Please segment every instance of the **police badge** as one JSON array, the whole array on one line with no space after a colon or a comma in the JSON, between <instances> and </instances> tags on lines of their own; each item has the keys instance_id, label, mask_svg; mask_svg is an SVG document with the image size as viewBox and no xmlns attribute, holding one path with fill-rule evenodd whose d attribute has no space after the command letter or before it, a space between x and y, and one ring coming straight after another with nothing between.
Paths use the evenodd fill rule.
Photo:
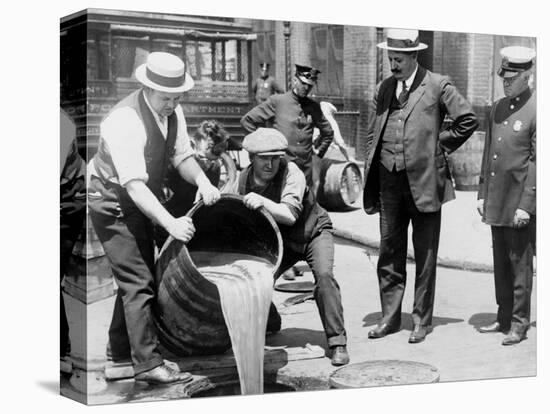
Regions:
<instances>
[{"instance_id":1,"label":"police badge","mask_svg":"<svg viewBox=\"0 0 550 414\"><path fill-rule=\"evenodd\" d=\"M521 120L516 120L513 125L513 130L516 132L520 131L520 130L522 126L522 124Z\"/></svg>"}]
</instances>

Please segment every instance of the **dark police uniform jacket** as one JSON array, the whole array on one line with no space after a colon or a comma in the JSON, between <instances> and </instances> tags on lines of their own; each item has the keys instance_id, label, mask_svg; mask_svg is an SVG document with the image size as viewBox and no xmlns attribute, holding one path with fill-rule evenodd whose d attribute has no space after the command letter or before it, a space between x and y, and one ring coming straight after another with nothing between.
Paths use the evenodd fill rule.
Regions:
<instances>
[{"instance_id":1,"label":"dark police uniform jacket","mask_svg":"<svg viewBox=\"0 0 550 414\"><path fill-rule=\"evenodd\" d=\"M319 103L307 97L301 99L291 91L282 94L272 95L263 103L256 106L243 116L241 123L247 132L251 132L262 126L272 127L280 131L288 139L287 160L294 162L302 171L311 171L312 161L313 131L316 126L320 132L320 144L318 148L318 155L322 158L328 149L334 137L334 133L328 121L323 114Z\"/></svg>"},{"instance_id":2,"label":"dark police uniform jacket","mask_svg":"<svg viewBox=\"0 0 550 414\"><path fill-rule=\"evenodd\" d=\"M255 95L255 99L258 104L264 102L270 96L274 94L278 94L284 92L279 86L275 80L271 75L266 78L258 77L255 82L253 89Z\"/></svg>"},{"instance_id":3,"label":"dark police uniform jacket","mask_svg":"<svg viewBox=\"0 0 550 414\"><path fill-rule=\"evenodd\" d=\"M479 188L478 199L484 199L483 221L487 224L494 226L506 226L511 227L516 209L521 209L533 216L536 215L536 94L528 89L516 97L511 99L506 97L496 102L492 108L486 133Z\"/></svg>"},{"instance_id":4,"label":"dark police uniform jacket","mask_svg":"<svg viewBox=\"0 0 550 414\"><path fill-rule=\"evenodd\" d=\"M420 212L437 212L443 203L455 198L450 174L445 155L456 150L471 136L478 126L477 119L470 104L457 90L448 77L431 72L419 66L411 88L407 103L401 110L400 119L403 124L402 137L406 172L414 202ZM376 213L380 210L379 189L379 164L381 144L389 114L392 100L396 90L397 80L392 76L382 81L378 86L371 104L364 177L365 185L363 196L364 208L368 215ZM439 132L446 115L453 119L450 129Z\"/></svg>"}]
</instances>

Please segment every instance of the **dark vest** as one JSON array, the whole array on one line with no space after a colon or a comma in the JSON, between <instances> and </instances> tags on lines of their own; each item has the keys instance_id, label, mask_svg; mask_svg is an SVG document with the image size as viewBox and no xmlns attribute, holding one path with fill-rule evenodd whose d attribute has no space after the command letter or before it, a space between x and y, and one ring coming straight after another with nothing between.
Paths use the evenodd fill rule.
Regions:
<instances>
[{"instance_id":1,"label":"dark vest","mask_svg":"<svg viewBox=\"0 0 550 414\"><path fill-rule=\"evenodd\" d=\"M145 101L143 91L138 90L122 100L113 108L111 112L118 108L127 107L135 109L145 128L147 138L144 150L144 155L148 180L146 185L158 199L162 199L163 183L170 157L174 154L177 134L177 116L173 112L168 118L168 130L166 140L163 136L150 110ZM90 183L91 191L101 193L102 199L90 200L90 206L97 211L109 214L120 215L120 209L124 215L137 208L129 196L125 188L121 186L118 180L118 175L106 142L100 138L97 152L92 161L99 177L93 177Z\"/></svg>"},{"instance_id":2,"label":"dark vest","mask_svg":"<svg viewBox=\"0 0 550 414\"><path fill-rule=\"evenodd\" d=\"M290 244L294 251L296 246L304 246L308 243L323 230L328 230L332 229L332 224L327 213L316 201L313 193L306 186L306 191L304 195L302 212L293 225L289 226L278 223L285 246ZM244 195L252 191L276 203L280 203L284 180L286 176L288 168L288 161L282 157L280 162L280 166L279 170L272 181L265 187L259 191L253 184L253 170L251 164L243 171L239 177L238 193Z\"/></svg>"},{"instance_id":3,"label":"dark vest","mask_svg":"<svg viewBox=\"0 0 550 414\"><path fill-rule=\"evenodd\" d=\"M380 162L390 171L392 171L395 164L396 172L405 169L404 143L403 144L404 130L404 121L402 108L394 92L393 94L389 114L382 140L380 156Z\"/></svg>"}]
</instances>

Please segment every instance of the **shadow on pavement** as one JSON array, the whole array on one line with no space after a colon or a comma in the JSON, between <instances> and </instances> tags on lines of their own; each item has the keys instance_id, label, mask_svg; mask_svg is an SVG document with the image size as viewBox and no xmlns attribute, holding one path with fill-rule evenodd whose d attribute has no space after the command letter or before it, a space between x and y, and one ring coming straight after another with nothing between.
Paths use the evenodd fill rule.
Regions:
<instances>
[{"instance_id":1,"label":"shadow on pavement","mask_svg":"<svg viewBox=\"0 0 550 414\"><path fill-rule=\"evenodd\" d=\"M462 319L443 317L434 316L432 322L432 328L453 323L459 323L464 321ZM382 312L375 312L367 315L363 318L363 327L367 327L372 325L376 325L382 318ZM409 313L402 313L401 319L402 321L400 329L412 331L413 329L412 315Z\"/></svg>"},{"instance_id":2,"label":"shadow on pavement","mask_svg":"<svg viewBox=\"0 0 550 414\"><path fill-rule=\"evenodd\" d=\"M317 345L323 348L327 349L325 333L321 331L297 328L288 328L280 331L276 334L266 337L266 345L269 346L305 347L308 343L312 345Z\"/></svg>"},{"instance_id":3,"label":"shadow on pavement","mask_svg":"<svg viewBox=\"0 0 550 414\"><path fill-rule=\"evenodd\" d=\"M482 326L488 325L497 320L497 315L494 313L479 313L471 316L468 322L471 325L477 330Z\"/></svg>"},{"instance_id":4,"label":"shadow on pavement","mask_svg":"<svg viewBox=\"0 0 550 414\"><path fill-rule=\"evenodd\" d=\"M53 381L40 381L36 383L45 390L53 393L57 395L61 394L60 393L60 386L59 382Z\"/></svg>"}]
</instances>

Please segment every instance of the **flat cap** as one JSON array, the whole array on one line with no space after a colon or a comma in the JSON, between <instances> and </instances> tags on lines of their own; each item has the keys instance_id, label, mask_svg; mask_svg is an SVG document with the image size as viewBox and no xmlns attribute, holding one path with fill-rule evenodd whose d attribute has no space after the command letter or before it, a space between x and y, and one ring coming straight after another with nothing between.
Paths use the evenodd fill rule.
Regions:
<instances>
[{"instance_id":1,"label":"flat cap","mask_svg":"<svg viewBox=\"0 0 550 414\"><path fill-rule=\"evenodd\" d=\"M281 132L273 128L260 128L247 135L246 135L242 143L243 148L251 154L268 155L284 155L288 145L287 139L285 137Z\"/></svg>"},{"instance_id":2,"label":"flat cap","mask_svg":"<svg viewBox=\"0 0 550 414\"><path fill-rule=\"evenodd\" d=\"M502 58L501 65L498 72L498 76L505 78L514 76L521 72L525 71L531 68L536 54L534 49L521 46L509 46L500 50L500 54Z\"/></svg>"}]
</instances>

